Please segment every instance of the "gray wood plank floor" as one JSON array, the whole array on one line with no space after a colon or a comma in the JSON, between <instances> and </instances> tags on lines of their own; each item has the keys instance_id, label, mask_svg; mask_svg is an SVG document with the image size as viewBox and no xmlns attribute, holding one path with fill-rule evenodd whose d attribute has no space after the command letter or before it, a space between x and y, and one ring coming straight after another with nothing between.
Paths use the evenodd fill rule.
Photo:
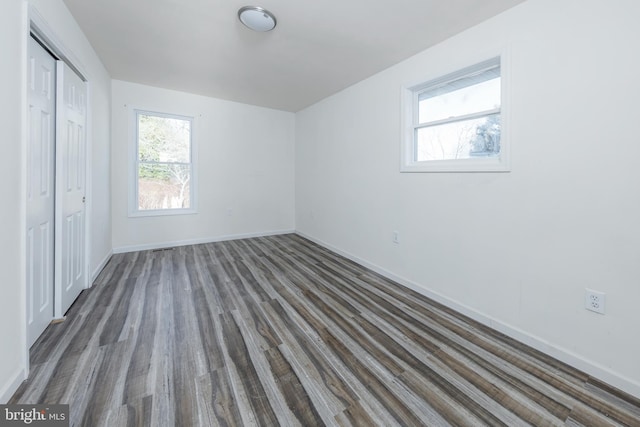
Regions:
<instances>
[{"instance_id":1,"label":"gray wood plank floor","mask_svg":"<svg viewBox=\"0 0 640 427\"><path fill-rule=\"evenodd\" d=\"M70 403L72 425L95 426L378 426L481 426L619 426L640 426L640 401L424 297L294 234L114 255L91 289L84 291L68 313L65 322L49 326L31 350L31 374L12 399L12 403Z\"/></svg>"}]
</instances>

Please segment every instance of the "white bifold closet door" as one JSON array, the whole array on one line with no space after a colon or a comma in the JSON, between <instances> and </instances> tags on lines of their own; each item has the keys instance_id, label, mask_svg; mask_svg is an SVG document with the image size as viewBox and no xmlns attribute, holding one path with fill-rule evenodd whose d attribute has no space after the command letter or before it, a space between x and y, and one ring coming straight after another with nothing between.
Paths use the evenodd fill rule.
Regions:
<instances>
[{"instance_id":1,"label":"white bifold closet door","mask_svg":"<svg viewBox=\"0 0 640 427\"><path fill-rule=\"evenodd\" d=\"M86 285L85 260L85 195L87 92L85 82L62 61L57 61L56 152L56 236L55 243L56 257L55 268L56 282L55 317L62 317Z\"/></svg>"},{"instance_id":2,"label":"white bifold closet door","mask_svg":"<svg viewBox=\"0 0 640 427\"><path fill-rule=\"evenodd\" d=\"M85 82L62 61L58 61L31 36L28 45L28 121L29 131L27 147L26 220L27 339L29 347L33 344L54 317L61 318L86 285L85 260L85 200L87 91Z\"/></svg>"},{"instance_id":3,"label":"white bifold closet door","mask_svg":"<svg viewBox=\"0 0 640 427\"><path fill-rule=\"evenodd\" d=\"M31 346L44 330L54 316L54 237L55 171L56 75L56 60L32 38L29 38L28 51L28 128L26 186L26 241L27 335L28 345Z\"/></svg>"}]
</instances>

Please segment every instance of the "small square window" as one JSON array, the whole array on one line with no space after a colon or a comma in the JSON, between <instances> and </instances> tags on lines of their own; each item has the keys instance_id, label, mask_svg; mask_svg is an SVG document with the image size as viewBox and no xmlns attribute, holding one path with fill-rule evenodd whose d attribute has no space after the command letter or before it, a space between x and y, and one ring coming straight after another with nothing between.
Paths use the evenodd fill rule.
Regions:
<instances>
[{"instance_id":1,"label":"small square window","mask_svg":"<svg viewBox=\"0 0 640 427\"><path fill-rule=\"evenodd\" d=\"M193 145L193 117L182 116L138 110L134 110L135 130L135 149L133 190L130 210L132 215L138 216L194 213L194 184Z\"/></svg>"},{"instance_id":2,"label":"small square window","mask_svg":"<svg viewBox=\"0 0 640 427\"><path fill-rule=\"evenodd\" d=\"M404 89L404 136L402 144L402 159L401 172L439 172L508 171L506 142L503 136L503 98L504 100L501 60L497 57L431 81Z\"/></svg>"}]
</instances>

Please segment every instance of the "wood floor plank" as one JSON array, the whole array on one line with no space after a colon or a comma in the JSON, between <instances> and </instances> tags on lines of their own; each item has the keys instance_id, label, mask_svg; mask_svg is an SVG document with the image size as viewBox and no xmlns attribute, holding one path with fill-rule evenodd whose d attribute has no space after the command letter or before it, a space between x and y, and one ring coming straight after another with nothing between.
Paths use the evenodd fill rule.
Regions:
<instances>
[{"instance_id":1,"label":"wood floor plank","mask_svg":"<svg viewBox=\"0 0 640 427\"><path fill-rule=\"evenodd\" d=\"M168 299L172 302L172 321L171 325L175 336L172 343L172 351L173 385L175 392L174 403L175 417L177 425L196 425L200 418L199 408L197 400L197 384L196 379L205 372L201 370L204 364L199 359L198 355L202 353L202 347L198 344L200 335L197 321L194 315L194 308L192 304L192 299L187 296L183 297L179 296L191 293L191 284L187 270L187 256L181 253L172 257L171 270L169 274L169 283L171 288L167 290Z\"/></svg>"},{"instance_id":2,"label":"wood floor plank","mask_svg":"<svg viewBox=\"0 0 640 427\"><path fill-rule=\"evenodd\" d=\"M239 375L242 386L248 398L253 414L257 420L259 425L277 425L277 418L268 399L255 367L252 362L248 353L247 346L235 320L230 314L224 314L219 317L223 327L226 350L228 350L231 361L236 367L236 371Z\"/></svg>"},{"instance_id":3,"label":"wood floor plank","mask_svg":"<svg viewBox=\"0 0 640 427\"><path fill-rule=\"evenodd\" d=\"M325 395L324 399L331 402L330 413L341 411L357 402L358 398L355 392L344 380L334 368L330 361L326 360L318 349L316 344L294 321L278 301L274 300L265 307L265 311L280 331L286 345L292 350L294 355L299 361L298 365L304 368L304 374L315 383L315 389L323 388Z\"/></svg>"},{"instance_id":4,"label":"wood floor plank","mask_svg":"<svg viewBox=\"0 0 640 427\"><path fill-rule=\"evenodd\" d=\"M142 300L142 306L141 321L137 333L137 339L135 349L128 364L128 370L125 379L125 385L122 404L126 404L129 401L146 396L151 393L148 384L150 380L149 375L153 351L153 344L156 334L158 324L157 317L157 308L161 284L160 279L161 274L160 259L155 258L153 261L150 274L143 283L144 289L144 296Z\"/></svg>"},{"instance_id":5,"label":"wood floor plank","mask_svg":"<svg viewBox=\"0 0 640 427\"><path fill-rule=\"evenodd\" d=\"M298 377L289 363L282 354L278 347L267 350L266 353L270 368L276 380L280 392L284 397L292 413L302 426L323 426L325 425L317 410L308 395Z\"/></svg>"},{"instance_id":6,"label":"wood floor plank","mask_svg":"<svg viewBox=\"0 0 640 427\"><path fill-rule=\"evenodd\" d=\"M218 317L219 313L210 311L209 308L207 294L198 277L194 274L190 273L192 283L196 283L193 288L192 295L193 310L198 326L199 340L201 344L200 348L205 362L205 371L212 372L224 367L224 358L220 344L216 339L216 322L218 322Z\"/></svg>"},{"instance_id":7,"label":"wood floor plank","mask_svg":"<svg viewBox=\"0 0 640 427\"><path fill-rule=\"evenodd\" d=\"M352 352L339 340L325 328L320 334L324 341L331 347L334 352L359 380L366 385L375 397L380 400L400 425L407 425L420 426L425 425L422 421L405 403L401 396L396 395L390 388L390 384L382 381L379 378L363 361Z\"/></svg>"},{"instance_id":8,"label":"wood floor plank","mask_svg":"<svg viewBox=\"0 0 640 427\"><path fill-rule=\"evenodd\" d=\"M101 362L97 367L96 377L100 379L100 384L96 383L92 384L93 390L86 394L87 402L83 409L82 425L95 425L99 424L112 408L117 406L121 402L122 384L126 373L123 368L125 366L121 362L126 356L129 351L128 347L133 347L129 342L118 342L100 348L102 355Z\"/></svg>"},{"instance_id":9,"label":"wood floor plank","mask_svg":"<svg viewBox=\"0 0 640 427\"><path fill-rule=\"evenodd\" d=\"M289 234L113 255L89 291L85 289L69 311L65 322L49 326L31 349L31 375L12 397L10 403L69 403L72 426L324 426L617 426L640 427L640 400L510 338L297 235Z\"/></svg>"},{"instance_id":10,"label":"wood floor plank","mask_svg":"<svg viewBox=\"0 0 640 427\"><path fill-rule=\"evenodd\" d=\"M208 373L206 378L208 388L204 388L203 392L207 393L204 398L204 403L210 408L213 415L210 420L221 426L238 427L243 425L242 417L239 411L239 406L233 393L233 389L229 373L222 369Z\"/></svg>"}]
</instances>

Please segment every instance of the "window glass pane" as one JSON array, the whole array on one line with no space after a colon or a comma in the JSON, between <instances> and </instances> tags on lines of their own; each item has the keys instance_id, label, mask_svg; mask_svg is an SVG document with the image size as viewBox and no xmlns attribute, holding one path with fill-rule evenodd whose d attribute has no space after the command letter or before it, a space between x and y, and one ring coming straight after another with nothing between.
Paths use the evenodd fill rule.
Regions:
<instances>
[{"instance_id":1,"label":"window glass pane","mask_svg":"<svg viewBox=\"0 0 640 427\"><path fill-rule=\"evenodd\" d=\"M420 96L418 104L419 108L418 119L419 123L425 123L494 109L500 107L501 103L500 77L497 77L442 94L434 96L426 97Z\"/></svg>"},{"instance_id":2,"label":"window glass pane","mask_svg":"<svg viewBox=\"0 0 640 427\"><path fill-rule=\"evenodd\" d=\"M416 129L415 161L466 159L481 157L497 157L500 153L500 142L501 124L499 113L485 117Z\"/></svg>"},{"instance_id":3,"label":"window glass pane","mask_svg":"<svg viewBox=\"0 0 640 427\"><path fill-rule=\"evenodd\" d=\"M141 163L140 162L138 172L138 210L145 210L170 209L185 209L190 208L190 192L191 170L191 165Z\"/></svg>"},{"instance_id":4,"label":"window glass pane","mask_svg":"<svg viewBox=\"0 0 640 427\"><path fill-rule=\"evenodd\" d=\"M160 117L152 115L142 114L138 114L138 155L140 161L157 162L173 162L190 163L191 121L175 118Z\"/></svg>"}]
</instances>

